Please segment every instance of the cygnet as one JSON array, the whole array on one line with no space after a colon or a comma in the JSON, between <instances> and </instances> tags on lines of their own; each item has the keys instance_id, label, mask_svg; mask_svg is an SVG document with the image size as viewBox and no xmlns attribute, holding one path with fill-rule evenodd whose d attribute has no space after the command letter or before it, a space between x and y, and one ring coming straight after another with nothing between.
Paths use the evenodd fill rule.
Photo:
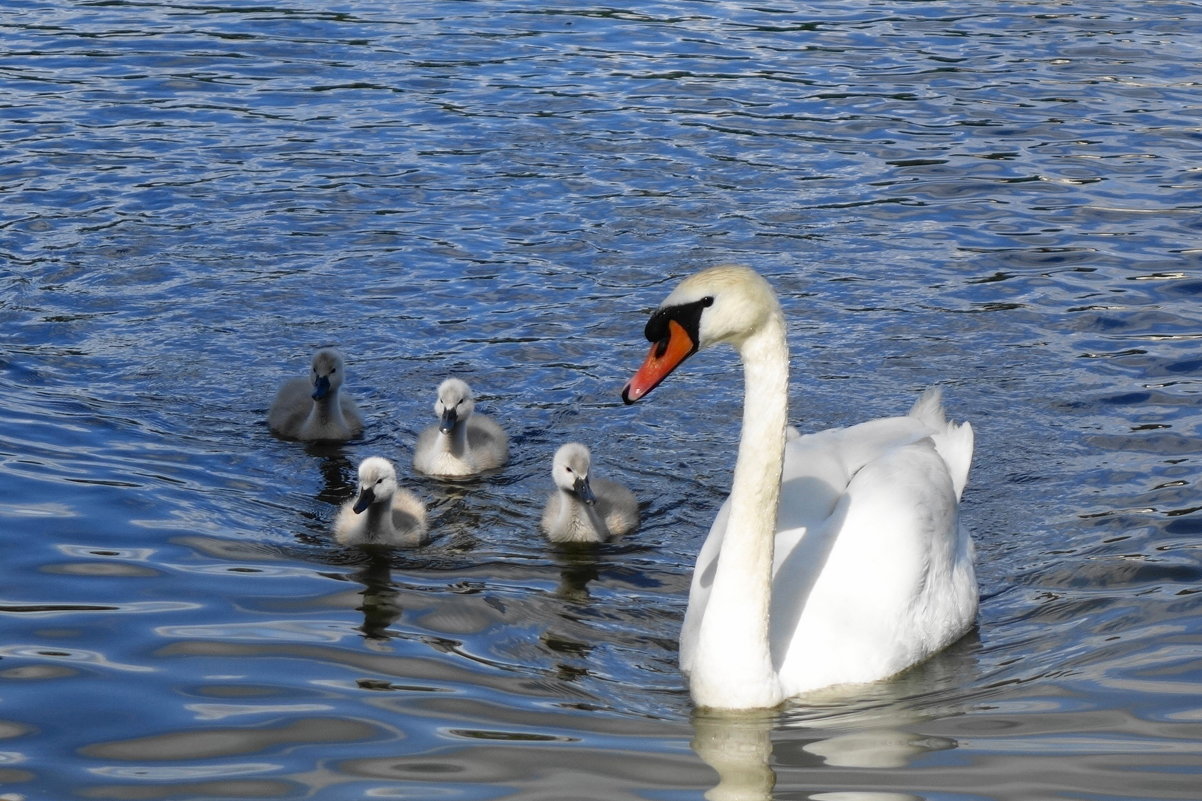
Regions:
<instances>
[{"instance_id":1,"label":"cygnet","mask_svg":"<svg viewBox=\"0 0 1202 801\"><path fill-rule=\"evenodd\" d=\"M634 529L638 522L638 504L632 492L621 484L601 478L590 478L591 454L585 445L573 442L562 445L555 454L552 465L552 476L557 488L548 498L541 523L543 530L551 541L559 543L598 543L614 539Z\"/></svg>"},{"instance_id":2,"label":"cygnet","mask_svg":"<svg viewBox=\"0 0 1202 801\"><path fill-rule=\"evenodd\" d=\"M358 493L356 498L342 505L335 522L335 539L341 544L351 546L376 546L411 547L420 545L425 541L427 530L426 510L423 502L413 493L398 486L395 469L389 461L380 457L368 457L358 467Z\"/></svg>"},{"instance_id":3,"label":"cygnet","mask_svg":"<svg viewBox=\"0 0 1202 801\"><path fill-rule=\"evenodd\" d=\"M299 377L288 380L280 389L268 413L268 422L272 431L284 438L308 441L345 441L358 435L363 429L362 417L354 400L341 390L345 373L344 360L339 352L331 348L323 348L314 353L309 378Z\"/></svg>"},{"instance_id":4,"label":"cygnet","mask_svg":"<svg viewBox=\"0 0 1202 801\"><path fill-rule=\"evenodd\" d=\"M420 472L439 477L460 477L473 475L502 465L508 460L508 437L501 427L488 417L474 412L474 401L471 389L465 381L450 377L439 386L434 410L441 420L420 433L414 450L414 468Z\"/></svg>"}]
</instances>

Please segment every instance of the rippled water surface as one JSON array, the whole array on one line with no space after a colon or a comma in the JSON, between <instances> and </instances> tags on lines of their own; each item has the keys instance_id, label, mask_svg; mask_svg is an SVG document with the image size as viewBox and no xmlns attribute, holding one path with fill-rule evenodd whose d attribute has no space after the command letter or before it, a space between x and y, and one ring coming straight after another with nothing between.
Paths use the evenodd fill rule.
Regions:
<instances>
[{"instance_id":1,"label":"rippled water surface","mask_svg":"<svg viewBox=\"0 0 1202 801\"><path fill-rule=\"evenodd\" d=\"M3 391L0 395L0 797L30 799L450 798L607 799L1196 799L1202 791L1202 462L1202 221L1202 4L1194 2L870 2L771 4L676 0L622 7L520 2L165 3L10 0L0 21L0 321ZM617 391L642 357L644 319L682 273L722 260L754 264L778 287L790 321L793 420L807 430L903 411L925 385L943 384L951 414L976 426L977 452L963 513L977 541L982 600L978 631L923 667L850 696L815 697L768 718L715 719L694 715L675 664L692 558L730 482L742 387L730 352L700 356L645 404L623 408ZM623 475L642 500L642 528L592 555L556 552L537 532L554 447L573 437L592 443L601 471ZM433 388L448 373L462 374L512 436L511 464L479 482L445 483L412 475L408 462L417 431L432 421ZM337 547L329 533L336 505L352 496L354 464L371 453L391 457L432 510L432 544L383 557ZM348 384L368 417L364 437L339 448L276 440L264 422L274 388L329 342L348 353Z\"/></svg>"}]
</instances>

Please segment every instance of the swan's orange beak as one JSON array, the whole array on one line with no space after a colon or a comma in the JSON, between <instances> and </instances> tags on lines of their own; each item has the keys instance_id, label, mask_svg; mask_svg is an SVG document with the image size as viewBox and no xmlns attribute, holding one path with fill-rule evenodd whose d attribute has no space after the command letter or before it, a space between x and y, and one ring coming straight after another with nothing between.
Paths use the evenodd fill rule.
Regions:
<instances>
[{"instance_id":1,"label":"swan's orange beak","mask_svg":"<svg viewBox=\"0 0 1202 801\"><path fill-rule=\"evenodd\" d=\"M623 388L622 397L626 404L633 403L648 393L660 383L686 358L697 350L697 345L683 326L674 319L667 322L668 337L653 344L643 364Z\"/></svg>"}]
</instances>

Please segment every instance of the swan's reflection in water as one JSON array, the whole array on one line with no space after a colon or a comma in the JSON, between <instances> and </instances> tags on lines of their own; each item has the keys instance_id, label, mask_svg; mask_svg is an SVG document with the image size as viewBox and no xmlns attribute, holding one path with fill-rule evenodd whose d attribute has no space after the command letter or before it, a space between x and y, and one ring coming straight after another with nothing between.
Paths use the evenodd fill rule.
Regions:
<instances>
[{"instance_id":1,"label":"swan's reflection in water","mask_svg":"<svg viewBox=\"0 0 1202 801\"><path fill-rule=\"evenodd\" d=\"M956 743L945 738L931 737L902 728L900 724L895 727L879 725L814 741L804 746L804 750L821 758L825 764L836 767L875 768L899 768L908 766L917 757L926 753L954 748Z\"/></svg>"},{"instance_id":2,"label":"swan's reflection in water","mask_svg":"<svg viewBox=\"0 0 1202 801\"><path fill-rule=\"evenodd\" d=\"M816 793L810 796L810 801L924 801L922 795L913 795L909 793L881 793L875 790L835 790L834 793Z\"/></svg>"},{"instance_id":3,"label":"swan's reflection in water","mask_svg":"<svg viewBox=\"0 0 1202 801\"><path fill-rule=\"evenodd\" d=\"M798 781L817 792L803 796L816 801L921 801L921 796L887 787L893 769L906 768L926 754L958 748L957 740L922 732L926 721L967 713L960 703L950 709L939 698L957 698L958 689L980 669L975 657L980 642L972 634L946 652L890 682L813 694L781 711L740 712L698 711L693 714L694 736L691 744L695 752L718 773L718 783L705 794L708 801L770 801L777 790L794 790ZM886 785L886 789L835 789L854 783L866 788Z\"/></svg>"},{"instance_id":4,"label":"swan's reflection in water","mask_svg":"<svg viewBox=\"0 0 1202 801\"><path fill-rule=\"evenodd\" d=\"M772 732L778 719L776 711L724 712L709 710L698 710L693 715L694 735L691 745L695 752L718 773L719 782L704 795L710 801L766 801L771 798L776 782L776 774L772 767Z\"/></svg>"},{"instance_id":5,"label":"swan's reflection in water","mask_svg":"<svg viewBox=\"0 0 1202 801\"><path fill-rule=\"evenodd\" d=\"M831 734L821 725L792 726L775 712L731 712L701 711L694 714L693 750L719 774L718 783L704 795L710 801L772 801L780 768L783 774L793 768L802 768L806 774L823 766L838 768L888 769L904 767L921 754L955 747L955 741L920 734L908 728L926 717L901 711L896 714L878 709L859 722L843 717L831 722ZM905 793L862 790L841 790L810 795L817 801L915 801L919 797ZM776 752L778 745L782 751L793 751L784 762ZM815 775L806 784L819 784L820 779ZM872 783L880 783L879 775Z\"/></svg>"}]
</instances>

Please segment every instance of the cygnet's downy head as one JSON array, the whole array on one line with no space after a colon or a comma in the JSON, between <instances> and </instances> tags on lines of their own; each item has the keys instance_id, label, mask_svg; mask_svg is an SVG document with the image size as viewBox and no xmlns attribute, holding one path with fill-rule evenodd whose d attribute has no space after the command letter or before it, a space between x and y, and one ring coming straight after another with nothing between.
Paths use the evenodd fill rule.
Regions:
<instances>
[{"instance_id":1,"label":"cygnet's downy head","mask_svg":"<svg viewBox=\"0 0 1202 801\"><path fill-rule=\"evenodd\" d=\"M583 502L592 505L596 499L589 483L589 472L591 464L591 453L585 445L578 443L567 443L558 449L553 459L552 476L557 487L575 495Z\"/></svg>"},{"instance_id":2,"label":"cygnet's downy head","mask_svg":"<svg viewBox=\"0 0 1202 801\"><path fill-rule=\"evenodd\" d=\"M443 433L450 433L458 423L464 422L472 413L474 409L474 401L471 389L463 380L455 378L449 378L439 386L434 410L440 418L439 430Z\"/></svg>"},{"instance_id":3,"label":"cygnet's downy head","mask_svg":"<svg viewBox=\"0 0 1202 801\"><path fill-rule=\"evenodd\" d=\"M344 368L343 358L339 352L331 348L323 348L315 353L312 360L311 369L311 379L314 389L311 397L315 400L321 400L339 388L343 382Z\"/></svg>"},{"instance_id":4,"label":"cygnet's downy head","mask_svg":"<svg viewBox=\"0 0 1202 801\"><path fill-rule=\"evenodd\" d=\"M369 457L361 463L358 470L359 484L359 493L353 507L355 513L362 513L374 503L388 503L397 489L396 473L392 463L381 457Z\"/></svg>"}]
</instances>

